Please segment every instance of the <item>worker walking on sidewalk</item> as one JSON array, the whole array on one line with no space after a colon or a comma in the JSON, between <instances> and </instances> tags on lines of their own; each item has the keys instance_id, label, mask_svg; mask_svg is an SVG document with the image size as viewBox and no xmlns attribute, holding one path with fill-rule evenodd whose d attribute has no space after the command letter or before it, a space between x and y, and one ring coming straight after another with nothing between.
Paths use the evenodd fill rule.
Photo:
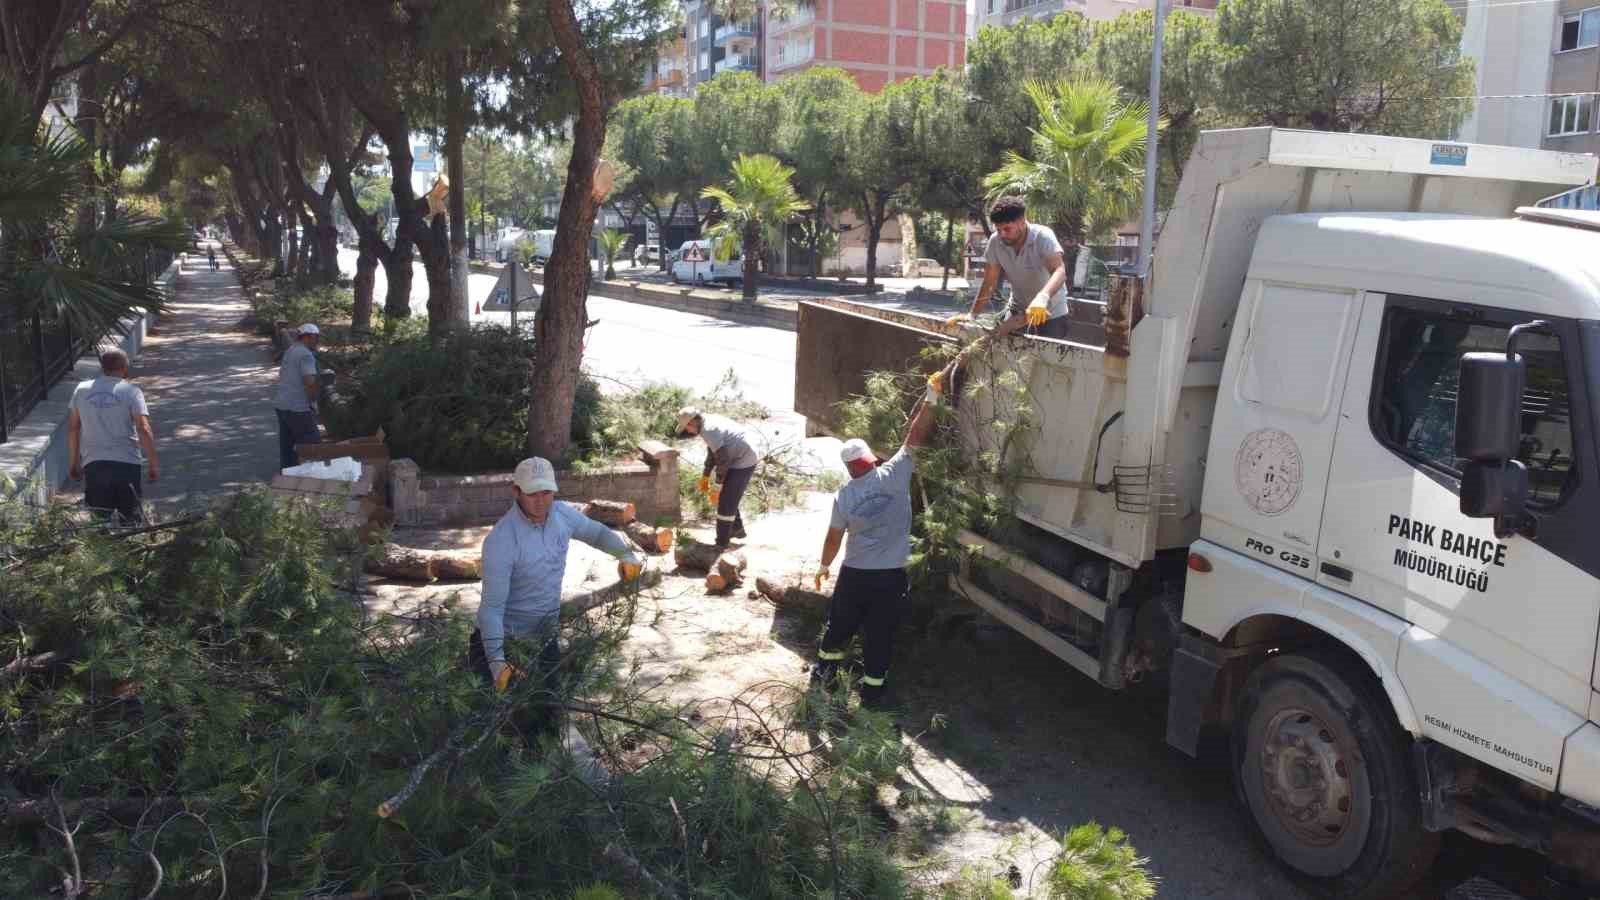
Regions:
<instances>
[{"instance_id":1,"label":"worker walking on sidewalk","mask_svg":"<svg viewBox=\"0 0 1600 900\"><path fill-rule=\"evenodd\" d=\"M643 567L642 558L616 533L586 515L571 503L555 501L557 486L553 466L544 458L532 457L519 462L513 473L513 503L481 544L482 586L476 628L469 639L468 666L502 692L519 673L507 660L504 641L509 635L538 645L537 674L546 688L555 688L554 676L561 659L558 632L562 586L570 541L575 538L619 559L618 574L624 582L637 578ZM535 735L555 731L560 721L557 707L551 704L520 719L524 732Z\"/></svg>"},{"instance_id":2,"label":"worker walking on sidewalk","mask_svg":"<svg viewBox=\"0 0 1600 900\"><path fill-rule=\"evenodd\" d=\"M836 495L815 581L819 592L848 531L848 545L829 607L826 628L812 675L813 684L830 684L846 656L847 646L858 630L863 631L864 669L861 685L862 704L871 706L883 703L894 635L908 589L906 564L909 557L912 514L910 483L914 468L914 450L927 444L934 422L933 405L943 384L938 375L929 382L929 391L913 411L902 448L887 461L880 461L863 439L846 441L840 455L852 479Z\"/></svg>"},{"instance_id":3,"label":"worker walking on sidewalk","mask_svg":"<svg viewBox=\"0 0 1600 900\"><path fill-rule=\"evenodd\" d=\"M696 407L691 406L680 409L677 420L679 437L700 435L708 446L708 453L698 488L710 498L717 511L716 546L725 548L732 538L744 538L746 534L739 506L760 458L753 448L750 432L737 423L721 416L702 414ZM711 476L715 472L718 487L712 487Z\"/></svg>"},{"instance_id":4,"label":"worker walking on sidewalk","mask_svg":"<svg viewBox=\"0 0 1600 900\"><path fill-rule=\"evenodd\" d=\"M69 475L73 480L85 479L85 505L101 519L115 514L120 521L129 523L142 521L141 463L148 466L148 479L155 482L161 475L147 404L141 390L127 380L130 360L122 350L110 350L99 355L103 375L79 384L71 397L68 424Z\"/></svg>"},{"instance_id":5,"label":"worker walking on sidewalk","mask_svg":"<svg viewBox=\"0 0 1600 900\"><path fill-rule=\"evenodd\" d=\"M946 322L951 325L970 320L981 313L995 293L1002 271L1012 287L1012 300L998 333L1005 334L1025 328L1029 334L1059 339L1068 338L1069 304L1066 287L1068 274L1063 263L1063 250L1054 232L1046 226L1031 223L1027 220L1025 202L1019 197L1001 197L992 206L989 217L996 230L988 239L984 254L987 265L982 282L969 313L952 316Z\"/></svg>"},{"instance_id":6,"label":"worker walking on sidewalk","mask_svg":"<svg viewBox=\"0 0 1600 900\"><path fill-rule=\"evenodd\" d=\"M317 412L320 384L314 351L320 341L320 329L315 324L307 323L297 328L295 340L282 356L275 403L279 432L280 469L292 467L299 463L296 444L321 442Z\"/></svg>"}]
</instances>

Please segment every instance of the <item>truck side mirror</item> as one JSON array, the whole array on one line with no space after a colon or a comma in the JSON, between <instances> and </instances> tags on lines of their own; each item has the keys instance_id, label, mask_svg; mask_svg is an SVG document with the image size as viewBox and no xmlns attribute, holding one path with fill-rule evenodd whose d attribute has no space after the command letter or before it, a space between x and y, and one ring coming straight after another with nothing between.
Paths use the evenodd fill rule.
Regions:
<instances>
[{"instance_id":1,"label":"truck side mirror","mask_svg":"<svg viewBox=\"0 0 1600 900\"><path fill-rule=\"evenodd\" d=\"M1526 467L1516 458L1520 444L1522 397L1525 381L1525 364L1514 348L1520 334L1547 326L1542 320L1514 326L1508 334L1505 353L1484 352L1464 354L1459 365L1455 430L1455 456L1465 461L1459 500L1461 514L1474 518L1494 518L1496 535L1504 537L1522 530L1527 524L1526 505L1529 481Z\"/></svg>"}]
</instances>

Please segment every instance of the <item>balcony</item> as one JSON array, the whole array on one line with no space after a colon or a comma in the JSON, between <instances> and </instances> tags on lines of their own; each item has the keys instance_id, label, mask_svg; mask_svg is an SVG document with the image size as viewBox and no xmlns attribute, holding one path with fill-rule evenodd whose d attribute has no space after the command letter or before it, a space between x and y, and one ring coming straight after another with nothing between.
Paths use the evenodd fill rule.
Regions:
<instances>
[{"instance_id":1,"label":"balcony","mask_svg":"<svg viewBox=\"0 0 1600 900\"><path fill-rule=\"evenodd\" d=\"M787 35L777 43L768 62L771 69L776 71L812 61L815 57L815 46L814 33L806 31L795 34Z\"/></svg>"},{"instance_id":2,"label":"balcony","mask_svg":"<svg viewBox=\"0 0 1600 900\"><path fill-rule=\"evenodd\" d=\"M759 67L759 57L752 55L730 55L716 62L714 66L714 73L719 74L726 71L742 71L757 72Z\"/></svg>"},{"instance_id":3,"label":"balcony","mask_svg":"<svg viewBox=\"0 0 1600 900\"><path fill-rule=\"evenodd\" d=\"M753 43L755 38L755 29L753 23L748 21L725 24L718 27L714 34L714 46L723 47L733 44L748 43Z\"/></svg>"},{"instance_id":4,"label":"balcony","mask_svg":"<svg viewBox=\"0 0 1600 900\"><path fill-rule=\"evenodd\" d=\"M815 18L815 8L809 6L796 9L791 15L784 17L773 16L768 27L773 34L811 24Z\"/></svg>"}]
</instances>

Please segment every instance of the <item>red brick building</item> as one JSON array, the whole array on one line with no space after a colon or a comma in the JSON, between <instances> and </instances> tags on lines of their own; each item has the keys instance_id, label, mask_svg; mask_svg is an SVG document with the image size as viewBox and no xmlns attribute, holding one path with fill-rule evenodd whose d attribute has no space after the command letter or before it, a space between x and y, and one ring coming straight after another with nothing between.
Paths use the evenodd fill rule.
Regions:
<instances>
[{"instance_id":1,"label":"red brick building","mask_svg":"<svg viewBox=\"0 0 1600 900\"><path fill-rule=\"evenodd\" d=\"M776 18L764 6L764 77L769 83L814 66L836 66L850 73L864 90L876 92L889 82L931 73L939 67L958 68L965 65L967 20L965 0L817 0L813 7L786 18Z\"/></svg>"}]
</instances>

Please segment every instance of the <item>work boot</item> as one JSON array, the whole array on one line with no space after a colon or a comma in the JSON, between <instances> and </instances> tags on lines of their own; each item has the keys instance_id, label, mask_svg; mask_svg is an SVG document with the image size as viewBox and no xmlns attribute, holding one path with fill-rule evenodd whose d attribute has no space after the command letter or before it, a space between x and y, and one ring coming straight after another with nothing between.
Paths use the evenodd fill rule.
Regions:
<instances>
[{"instance_id":1,"label":"work boot","mask_svg":"<svg viewBox=\"0 0 1600 900\"><path fill-rule=\"evenodd\" d=\"M889 707L888 690L887 685L875 685L861 684L860 689L861 707L877 711L886 711Z\"/></svg>"},{"instance_id":2,"label":"work boot","mask_svg":"<svg viewBox=\"0 0 1600 900\"><path fill-rule=\"evenodd\" d=\"M742 523L740 523L735 525L731 533L731 537L735 539L744 539L748 536Z\"/></svg>"}]
</instances>

